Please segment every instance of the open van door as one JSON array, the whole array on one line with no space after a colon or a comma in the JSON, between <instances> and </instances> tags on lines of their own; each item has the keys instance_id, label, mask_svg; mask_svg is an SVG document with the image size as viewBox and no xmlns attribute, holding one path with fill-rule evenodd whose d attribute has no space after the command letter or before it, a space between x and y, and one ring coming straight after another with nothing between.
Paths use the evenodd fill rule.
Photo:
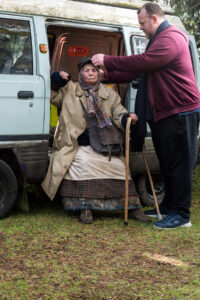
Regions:
<instances>
[{"instance_id":1,"label":"open van door","mask_svg":"<svg viewBox=\"0 0 200 300\"><path fill-rule=\"evenodd\" d=\"M131 27L123 26L123 37L125 45L126 54L127 56L130 55L135 54L131 52L133 51L132 50L130 40L133 33L134 31L135 33L135 28ZM126 107L128 111L133 112L134 110L135 104L135 100L137 91L134 88L133 90L132 86L130 82L127 94L127 99L126 99L124 104Z\"/></svg>"},{"instance_id":2,"label":"open van door","mask_svg":"<svg viewBox=\"0 0 200 300\"><path fill-rule=\"evenodd\" d=\"M49 66L48 55L40 53L39 48L40 41L47 44L47 40L45 32L45 25L41 24L42 18L37 17L13 16L5 14L0 16L0 143L9 142L13 141L18 142L42 140L45 129L45 115L49 114L48 104L45 108L45 101L50 95L45 77L49 76ZM35 36L35 26L39 27ZM42 66L46 67L42 71Z\"/></svg>"}]
</instances>

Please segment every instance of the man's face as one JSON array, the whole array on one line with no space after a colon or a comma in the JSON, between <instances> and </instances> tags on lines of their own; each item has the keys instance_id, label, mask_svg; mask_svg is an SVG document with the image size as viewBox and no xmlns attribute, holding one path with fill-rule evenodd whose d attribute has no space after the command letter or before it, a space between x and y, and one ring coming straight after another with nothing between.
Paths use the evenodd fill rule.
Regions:
<instances>
[{"instance_id":1,"label":"man's face","mask_svg":"<svg viewBox=\"0 0 200 300\"><path fill-rule=\"evenodd\" d=\"M90 86L91 85L95 85L96 81L97 83L98 77L98 73L96 68L91 64L87 64L83 67L82 71L84 80L86 84Z\"/></svg>"},{"instance_id":2,"label":"man's face","mask_svg":"<svg viewBox=\"0 0 200 300\"><path fill-rule=\"evenodd\" d=\"M155 21L154 16L150 17L147 15L146 10L144 7L139 14L138 17L138 21L140 25L140 29L144 32L146 37L149 39L151 39L156 31L157 29L157 27Z\"/></svg>"}]
</instances>

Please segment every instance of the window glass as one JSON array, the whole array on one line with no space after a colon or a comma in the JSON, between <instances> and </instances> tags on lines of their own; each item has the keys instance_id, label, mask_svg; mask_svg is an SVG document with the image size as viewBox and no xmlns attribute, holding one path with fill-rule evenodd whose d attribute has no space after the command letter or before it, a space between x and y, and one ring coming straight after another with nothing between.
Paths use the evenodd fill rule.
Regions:
<instances>
[{"instance_id":1,"label":"window glass","mask_svg":"<svg viewBox=\"0 0 200 300\"><path fill-rule=\"evenodd\" d=\"M140 54L144 52L148 43L148 39L147 39L144 37L135 36L131 36L131 41L132 53L135 54Z\"/></svg>"},{"instance_id":2,"label":"window glass","mask_svg":"<svg viewBox=\"0 0 200 300\"><path fill-rule=\"evenodd\" d=\"M31 38L30 29L30 25L28 21L26 21L2 18L0 21L0 74L33 74L32 51Z\"/></svg>"}]
</instances>

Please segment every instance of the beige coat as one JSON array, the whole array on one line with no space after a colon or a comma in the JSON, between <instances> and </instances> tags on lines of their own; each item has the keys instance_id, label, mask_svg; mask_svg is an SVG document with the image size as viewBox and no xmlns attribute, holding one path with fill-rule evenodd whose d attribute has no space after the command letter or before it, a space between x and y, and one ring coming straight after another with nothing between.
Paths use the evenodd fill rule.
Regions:
<instances>
[{"instance_id":1,"label":"beige coat","mask_svg":"<svg viewBox=\"0 0 200 300\"><path fill-rule=\"evenodd\" d=\"M80 99L87 110L87 102L85 93L80 86L78 82L69 81L69 83L57 92L52 92L51 103L61 109L61 113L59 119L59 123L57 127L54 139L53 150L50 159L49 167L45 178L41 186L52 201L64 176L71 164L75 156L78 149L78 145L77 138L83 133L86 128L86 123L83 110L80 101ZM127 111L121 104L121 100L118 94L112 89L101 83L98 92L98 98L103 104L105 111L115 125L120 128L123 129L121 125L121 119L123 115L127 113Z\"/></svg>"}]
</instances>

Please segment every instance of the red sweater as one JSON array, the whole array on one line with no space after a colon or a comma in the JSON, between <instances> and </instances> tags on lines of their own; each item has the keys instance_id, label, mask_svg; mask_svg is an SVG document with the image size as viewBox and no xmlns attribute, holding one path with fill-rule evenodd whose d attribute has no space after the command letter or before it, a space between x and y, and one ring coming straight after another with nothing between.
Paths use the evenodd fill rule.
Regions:
<instances>
[{"instance_id":1,"label":"red sweater","mask_svg":"<svg viewBox=\"0 0 200 300\"><path fill-rule=\"evenodd\" d=\"M108 72L105 72L105 76L109 81L128 82L134 79L138 76L138 73L147 72L148 77L148 89L149 99L153 116L155 121L162 119L174 114L194 110L200 107L200 94L197 86L191 61L188 38L186 34L173 26L171 26L158 34L151 46L146 52L138 55L124 56L104 56L104 63Z\"/></svg>"}]
</instances>

